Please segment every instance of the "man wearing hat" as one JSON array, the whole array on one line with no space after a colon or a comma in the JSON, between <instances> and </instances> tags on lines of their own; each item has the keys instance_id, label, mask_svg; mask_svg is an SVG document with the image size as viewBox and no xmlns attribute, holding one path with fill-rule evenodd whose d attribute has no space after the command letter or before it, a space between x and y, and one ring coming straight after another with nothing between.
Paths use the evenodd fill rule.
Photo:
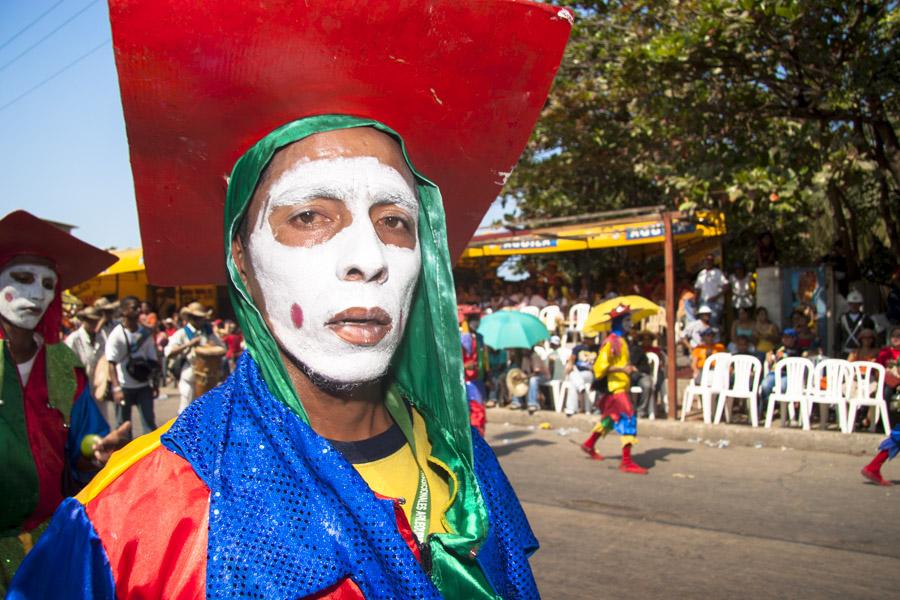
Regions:
<instances>
[{"instance_id":1,"label":"man wearing hat","mask_svg":"<svg viewBox=\"0 0 900 600\"><path fill-rule=\"evenodd\" d=\"M636 370L630 359L626 336L631 327L631 309L626 305L620 304L609 313L611 321L610 333L603 342L598 353L593 372L598 381L605 380L607 391L600 396L598 404L601 414L601 421L594 428L588 439L581 444L581 449L595 460L603 460L602 456L595 450L596 442L613 429L619 434L622 447L622 457L619 469L623 472L637 474L646 474L647 470L633 462L631 455L632 446L637 442L637 417L630 398L630 377Z\"/></svg>"},{"instance_id":2,"label":"man wearing hat","mask_svg":"<svg viewBox=\"0 0 900 600\"><path fill-rule=\"evenodd\" d=\"M92 306L88 306L77 313L77 317L80 322L80 326L66 337L65 343L76 355L84 368L89 382L93 382L97 365L104 353L104 346L98 335L99 324L102 317L101 312Z\"/></svg>"},{"instance_id":3,"label":"man wearing hat","mask_svg":"<svg viewBox=\"0 0 900 600\"><path fill-rule=\"evenodd\" d=\"M538 593L527 561L537 544L513 491L490 448L469 426L451 268L523 148L544 101L570 29L571 13L558 7L502 0L408 2L373 11L368 4L337 10L327 1L244 3L239 10L214 10L207 4L157 0L112 2L110 10L149 278L164 284L225 281L248 348L228 380L191 404L168 429L137 440L117 455L117 464L57 512L50 533L16 577L20 596L260 598L534 598ZM223 176L232 164L220 235L210 239L194 219L157 219L174 197L183 214L210 217L221 202ZM61 577L40 576L57 563L71 567ZM152 527L133 527L134 514L152 515ZM197 248L189 262L177 254Z\"/></svg>"},{"instance_id":4,"label":"man wearing hat","mask_svg":"<svg viewBox=\"0 0 900 600\"><path fill-rule=\"evenodd\" d=\"M861 332L866 329L874 329L875 325L871 318L863 312L863 306L864 300L863 295L856 289L850 291L847 297L848 310L842 313L838 321L837 339L844 359L852 352L858 349L861 344L859 337Z\"/></svg>"},{"instance_id":5,"label":"man wearing hat","mask_svg":"<svg viewBox=\"0 0 900 600\"><path fill-rule=\"evenodd\" d=\"M94 401L86 373L78 356L65 344L60 343L61 290L86 280L115 262L115 256L83 242L21 209L0 220L0 395L0 463L3 467L3 485L0 501L0 591L4 592L25 553L29 550L64 497L76 491L119 442L122 430L111 434Z\"/></svg>"},{"instance_id":6,"label":"man wearing hat","mask_svg":"<svg viewBox=\"0 0 900 600\"><path fill-rule=\"evenodd\" d=\"M118 322L116 318L116 314L119 308L119 301L111 301L107 298L102 296L93 302L93 307L100 312L101 318L98 324L97 330L100 340L104 347L113 329L117 326Z\"/></svg>"},{"instance_id":7,"label":"man wearing hat","mask_svg":"<svg viewBox=\"0 0 900 600\"><path fill-rule=\"evenodd\" d=\"M714 333L714 337L718 339L718 330L712 326L711 322L713 311L710 307L703 305L697 311L697 319L689 323L684 329L682 333L681 340L686 341L692 350L702 343L702 333L708 329L712 329Z\"/></svg>"},{"instance_id":8,"label":"man wearing hat","mask_svg":"<svg viewBox=\"0 0 900 600\"><path fill-rule=\"evenodd\" d=\"M178 388L180 396L179 414L184 411L194 398L194 377L193 362L196 356L195 351L197 347L211 345L218 346L224 348L225 344L214 332L209 320L210 311L205 308L200 302L194 301L181 309L180 314L182 320L186 322L185 326L177 330L169 339L164 351L172 373L178 378Z\"/></svg>"}]
</instances>

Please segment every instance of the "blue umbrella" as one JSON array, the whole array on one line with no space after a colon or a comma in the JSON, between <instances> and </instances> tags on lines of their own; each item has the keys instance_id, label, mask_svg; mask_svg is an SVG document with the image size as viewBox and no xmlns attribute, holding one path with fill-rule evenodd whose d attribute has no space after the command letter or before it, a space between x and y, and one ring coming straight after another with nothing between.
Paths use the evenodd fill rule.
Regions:
<instances>
[{"instance_id":1,"label":"blue umbrella","mask_svg":"<svg viewBox=\"0 0 900 600\"><path fill-rule=\"evenodd\" d=\"M485 344L495 349L526 348L531 348L549 337L548 329L538 318L532 315L512 310L502 310L483 317L477 331L483 338Z\"/></svg>"}]
</instances>

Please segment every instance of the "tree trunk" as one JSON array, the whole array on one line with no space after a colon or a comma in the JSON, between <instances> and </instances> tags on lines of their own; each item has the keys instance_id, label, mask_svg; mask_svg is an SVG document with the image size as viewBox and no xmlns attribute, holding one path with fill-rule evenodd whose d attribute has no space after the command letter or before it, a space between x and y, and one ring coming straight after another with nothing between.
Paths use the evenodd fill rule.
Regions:
<instances>
[{"instance_id":1,"label":"tree trunk","mask_svg":"<svg viewBox=\"0 0 900 600\"><path fill-rule=\"evenodd\" d=\"M839 237L847 263L847 273L848 281L854 281L860 279L860 271L858 255L855 242L852 238L846 215L844 211L844 203L842 198L842 194L833 181L827 186L826 196L828 197L836 222Z\"/></svg>"},{"instance_id":2,"label":"tree trunk","mask_svg":"<svg viewBox=\"0 0 900 600\"><path fill-rule=\"evenodd\" d=\"M879 206L882 217L885 223L888 246L891 250L898 262L900 262L900 223L895 215L898 206L900 206L900 195L896 191L892 191L887 178L883 173L879 178Z\"/></svg>"}]
</instances>

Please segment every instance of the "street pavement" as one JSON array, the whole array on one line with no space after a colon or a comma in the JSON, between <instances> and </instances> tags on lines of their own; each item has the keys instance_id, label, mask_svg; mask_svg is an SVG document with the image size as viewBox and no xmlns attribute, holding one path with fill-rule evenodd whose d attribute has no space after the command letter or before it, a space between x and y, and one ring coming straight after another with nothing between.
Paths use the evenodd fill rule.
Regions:
<instances>
[{"instance_id":1,"label":"street pavement","mask_svg":"<svg viewBox=\"0 0 900 600\"><path fill-rule=\"evenodd\" d=\"M560 598L880 598L900 596L900 489L866 484L858 473L868 458L831 453L731 446L725 448L658 438L642 438L635 449L635 461L651 470L647 476L627 475L617 471L621 450L615 435L601 441L597 449L608 458L600 463L586 458L575 445L587 436L582 432L559 429L549 431L489 421L487 436L522 502L541 547L531 561L543 598ZM900 480L900 464L887 464L885 475Z\"/></svg>"},{"instance_id":2,"label":"street pavement","mask_svg":"<svg viewBox=\"0 0 900 600\"><path fill-rule=\"evenodd\" d=\"M597 445L607 461L589 461L575 446L586 434L573 428L560 427L547 431L532 426L505 423L503 412L489 410L487 435L521 501L542 547L531 560L542 596L549 599L616 598L628 599L681 598L900 598L900 487L880 487L865 483L858 472L869 458L845 454L733 445L721 449L701 443L641 436L634 459L651 470L647 476L626 475L617 470L621 450L614 435ZM179 399L173 387L156 404L158 424L175 415ZM886 465L884 473L900 484L900 461ZM142 429L135 413L135 435ZM881 437L871 435L873 450Z\"/></svg>"}]
</instances>

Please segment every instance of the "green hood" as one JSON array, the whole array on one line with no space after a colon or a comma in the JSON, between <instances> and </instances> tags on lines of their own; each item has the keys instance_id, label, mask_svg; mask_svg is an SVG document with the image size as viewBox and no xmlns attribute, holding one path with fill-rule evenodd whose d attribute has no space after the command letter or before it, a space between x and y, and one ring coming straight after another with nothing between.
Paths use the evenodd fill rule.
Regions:
<instances>
[{"instance_id":1,"label":"green hood","mask_svg":"<svg viewBox=\"0 0 900 600\"><path fill-rule=\"evenodd\" d=\"M417 172L410 161L403 141L395 131L376 121L341 115L324 115L301 119L280 127L260 140L236 162L229 182L225 208L225 257L229 278L229 291L237 319L244 331L248 351L259 366L271 392L308 424L308 417L283 364L277 344L242 281L231 255L231 245L263 171L280 148L316 133L358 127L372 127L396 139L415 178L420 207L418 230L422 267L403 340L392 361L390 377L392 382L425 417L435 456L451 468L456 477L456 498L445 516L454 533L430 544L434 557L435 578L454 579L467 576L451 566L461 558L465 561L470 551L483 541L487 530L487 515L472 467L472 443L456 315L456 300L447 241L444 207L438 186ZM448 549L457 557L456 561L441 560ZM482 581L476 586L490 596Z\"/></svg>"}]
</instances>

